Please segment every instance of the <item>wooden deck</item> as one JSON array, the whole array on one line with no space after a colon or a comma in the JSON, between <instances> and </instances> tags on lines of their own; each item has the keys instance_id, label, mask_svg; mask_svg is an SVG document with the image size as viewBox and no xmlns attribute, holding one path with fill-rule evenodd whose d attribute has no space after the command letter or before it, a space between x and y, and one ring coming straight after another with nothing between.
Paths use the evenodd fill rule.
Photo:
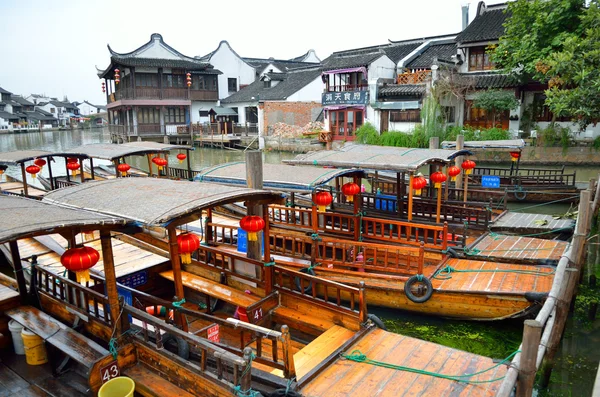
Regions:
<instances>
[{"instance_id":1,"label":"wooden deck","mask_svg":"<svg viewBox=\"0 0 600 397\"><path fill-rule=\"evenodd\" d=\"M15 194L24 194L23 183L16 181L11 181L7 182L0 182L0 191L3 192ZM47 193L47 191L28 185L28 195L31 196L40 197Z\"/></svg>"},{"instance_id":2,"label":"wooden deck","mask_svg":"<svg viewBox=\"0 0 600 397\"><path fill-rule=\"evenodd\" d=\"M202 135L196 138L195 139L195 143L201 144L201 146L205 145L216 146L226 146L230 147L237 144L241 143L241 138L237 136L222 134L217 134L213 135Z\"/></svg>"},{"instance_id":3,"label":"wooden deck","mask_svg":"<svg viewBox=\"0 0 600 397\"><path fill-rule=\"evenodd\" d=\"M17 307L20 303L19 293L16 291L0 283L0 313L1 313L12 308Z\"/></svg>"},{"instance_id":4,"label":"wooden deck","mask_svg":"<svg viewBox=\"0 0 600 397\"><path fill-rule=\"evenodd\" d=\"M565 251L568 245L566 241L540 239L536 238L489 233L483 236L468 248L468 258L480 260L489 260L498 262L556 266L561 256Z\"/></svg>"},{"instance_id":5,"label":"wooden deck","mask_svg":"<svg viewBox=\"0 0 600 397\"><path fill-rule=\"evenodd\" d=\"M302 395L307 397L378 396L472 396L490 396L495 394L501 383L500 381L477 384L469 384L406 371L385 368L338 358L332 364L301 389ZM349 348L343 353L348 354L357 349L370 359L407 367L450 375L466 375L489 368L495 365L492 359L472 354L412 338L375 329ZM502 377L506 372L506 366L500 366L490 371L475 377L471 380L484 381Z\"/></svg>"},{"instance_id":6,"label":"wooden deck","mask_svg":"<svg viewBox=\"0 0 600 397\"><path fill-rule=\"evenodd\" d=\"M521 234L540 234L539 237L544 236L551 237L554 230L557 234L561 232L565 233L574 228L575 221L570 219L556 219L551 215L529 213L511 212L507 212L489 226L490 230L496 232L503 232Z\"/></svg>"},{"instance_id":7,"label":"wooden deck","mask_svg":"<svg viewBox=\"0 0 600 397\"><path fill-rule=\"evenodd\" d=\"M20 254L23 260L30 258L33 255L38 255L37 261L39 265L56 274L62 274L65 270L60 261L61 250L66 249L67 243L65 239L58 235L48 235L38 241L38 239L23 239L18 241ZM116 275L117 278L129 275L165 262L169 260L164 257L142 249L135 246L119 240L111 239L112 243ZM85 245L92 247L101 252L101 245L99 239L85 242ZM103 262L101 257L99 262L92 268L95 272L104 276ZM44 241L43 245L40 241Z\"/></svg>"}]
</instances>

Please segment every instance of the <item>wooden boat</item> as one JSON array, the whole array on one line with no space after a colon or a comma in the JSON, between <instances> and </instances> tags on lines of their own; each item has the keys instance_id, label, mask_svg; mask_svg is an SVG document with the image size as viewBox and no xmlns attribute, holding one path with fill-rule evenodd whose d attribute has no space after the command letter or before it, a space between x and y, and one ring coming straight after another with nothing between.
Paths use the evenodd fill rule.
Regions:
<instances>
[{"instance_id":1,"label":"wooden boat","mask_svg":"<svg viewBox=\"0 0 600 397\"><path fill-rule=\"evenodd\" d=\"M473 184L481 186L481 189L487 192L505 192L505 200L511 202L547 202L551 201L570 202L578 202L580 189L576 185L576 172L570 173L565 172L565 167L553 169L545 167L540 169L534 168L520 168L521 155L526 143L521 139L515 140L483 141L465 141L463 147L474 151L476 157L478 152L482 152L481 161L485 161L484 152L488 150L507 153L506 160L512 159L510 167L499 167L479 166L474 169L471 177ZM491 177L496 179L496 186L486 188L489 184L483 182L485 177ZM448 149L456 147L456 142L444 141L441 146Z\"/></svg>"},{"instance_id":2,"label":"wooden boat","mask_svg":"<svg viewBox=\"0 0 600 397\"><path fill-rule=\"evenodd\" d=\"M278 199L278 195L263 191L206 185L200 193L194 184L147 178L125 178L53 191L41 203L0 197L0 220L9 221L9 208L20 212L19 227L0 230L0 243L8 241L21 297L38 296L41 310L26 305L10 310L6 314L31 329L80 365L93 392L103 383L104 368L114 368L135 380L138 393L151 396L181 395L233 396L258 390L267 395L275 389L294 390L305 396L331 396L329 371L338 371L345 387L358 383L355 374L364 369L364 364L339 358L355 348L363 349L372 359L387 360L389 351L403 356L403 365L444 372L444 361L432 361L420 354L406 355L415 350L431 352L452 360L452 374L473 374L474 362L478 368L492 367L492 360L374 329L367 319L364 289L346 286L278 266L264 266L269 250L259 259L226 252L217 247L201 246L192 264L181 266L178 253L177 228L197 219L214 205L241 200L265 204ZM88 241L102 250L102 274L93 273L93 282L83 285L62 276L56 265L65 241L58 237L52 238L56 243L28 239L49 233L63 234L71 246L79 242L78 233L99 229L100 241ZM468 391L472 395L487 395L496 391L495 382L470 384L418 374L373 367L367 372L390 379L387 385L362 385L364 391L397 393L398 385L407 392L437 387L444 394ZM32 286L37 292L28 294L22 269L22 258L36 262ZM250 323L218 316L231 304L246 309ZM133 259L142 246L144 258L150 253L163 257L166 262L144 267L146 261ZM483 375L477 375L477 380L490 380L503 376L506 366L495 366ZM159 313L158 305L173 311L173 322L147 313ZM295 281L314 287L311 293L294 290ZM77 331L60 324L54 317L68 324L80 325ZM35 244L43 244L41 256L34 257ZM211 314L215 297L224 303ZM206 299L206 310L197 310L202 298ZM107 348L109 341L116 349L114 358ZM258 247L249 243L248 251L253 255ZM120 300L119 295L131 298L132 305ZM42 212L48 223L41 225L38 221ZM143 206L144 200L163 206ZM146 198L148 189L155 193L152 199ZM219 329L219 341L215 339L214 327ZM160 236L165 225L167 238ZM165 210L157 216L155 207ZM116 212L121 216L101 215ZM245 288L254 292L250 295L244 293ZM62 207L53 206L48 203L61 203ZM88 211L77 210L84 204ZM128 269L134 273L118 274ZM101 343L91 342L90 335ZM331 293L335 298L323 299ZM179 356L190 353L189 359Z\"/></svg>"},{"instance_id":3,"label":"wooden boat","mask_svg":"<svg viewBox=\"0 0 600 397\"><path fill-rule=\"evenodd\" d=\"M23 151L17 151L0 153L0 171L3 171L0 175L0 191L4 194L21 196L39 199L45 192L41 189L28 183L28 175L26 171L26 164L39 158L49 162L51 153L46 151L34 150L25 150ZM16 167L20 168L21 176L20 180L5 173L8 167ZM36 175L40 176L41 172Z\"/></svg>"}]
</instances>

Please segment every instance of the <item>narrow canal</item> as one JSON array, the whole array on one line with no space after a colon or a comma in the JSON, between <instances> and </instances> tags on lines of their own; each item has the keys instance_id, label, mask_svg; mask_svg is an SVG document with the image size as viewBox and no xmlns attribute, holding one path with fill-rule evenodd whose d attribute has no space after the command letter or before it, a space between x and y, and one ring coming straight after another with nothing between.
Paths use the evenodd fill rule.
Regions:
<instances>
[{"instance_id":1,"label":"narrow canal","mask_svg":"<svg viewBox=\"0 0 600 397\"><path fill-rule=\"evenodd\" d=\"M590 239L588 259L584 277L585 285L580 288L580 294L575 305L574 312L567 324L564 337L557 356L557 362L548 390L538 390L536 396L590 396L600 356L600 318L590 320L588 307L593 301L597 302L600 296L600 287L592 288L588 285L589 275L600 277L600 239L596 236ZM506 357L517 349L521 340L522 321L507 321L499 323L479 323L457 321L385 310L370 310L382 318L390 331L396 332L498 359ZM0 152L18 150L35 149L55 151L92 143L109 142L108 131L96 129L88 131L63 131L17 134L0 134ZM243 152L217 149L196 149L191 156L192 169L198 169L215 164L243 160ZM569 209L568 205L557 203L552 205L532 206L524 204L515 204L512 208L536 213L563 214ZM597 176L599 169L595 167L567 167L568 172L577 171L577 182L587 182L592 177ZM267 163L279 163L281 160L294 157L293 153L266 152L264 158ZM146 168L147 164L145 158L131 164L140 168ZM20 171L13 175L20 178ZM597 233L595 228L592 235Z\"/></svg>"}]
</instances>

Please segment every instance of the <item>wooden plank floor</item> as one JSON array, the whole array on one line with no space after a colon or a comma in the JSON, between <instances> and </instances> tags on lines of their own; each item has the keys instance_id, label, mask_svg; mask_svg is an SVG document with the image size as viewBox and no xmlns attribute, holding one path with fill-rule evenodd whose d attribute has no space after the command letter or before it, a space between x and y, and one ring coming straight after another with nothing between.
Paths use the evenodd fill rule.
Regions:
<instances>
[{"instance_id":1,"label":"wooden plank floor","mask_svg":"<svg viewBox=\"0 0 600 397\"><path fill-rule=\"evenodd\" d=\"M0 185L0 191L12 193L23 194L23 184L20 182L2 182ZM28 185L28 194L31 196L35 196L37 197L42 196L47 193L47 191Z\"/></svg>"},{"instance_id":2,"label":"wooden plank floor","mask_svg":"<svg viewBox=\"0 0 600 397\"><path fill-rule=\"evenodd\" d=\"M561 256L567 248L568 243L564 241L543 239L490 233L486 235L475 244L469 247L469 252L468 256L470 259L487 260L491 260L501 262L530 264L537 265L549 265L556 266Z\"/></svg>"},{"instance_id":3,"label":"wooden plank floor","mask_svg":"<svg viewBox=\"0 0 600 397\"><path fill-rule=\"evenodd\" d=\"M550 291L554 276L553 269L549 268L534 268L524 265L497 263L490 261L480 261L460 259L450 259L446 264L459 271L452 272L449 279L431 278L432 286L437 290L469 292L505 293L523 294L529 292L535 292L546 293ZM527 271L527 273L516 273L521 271ZM460 272L461 271L471 271L475 272Z\"/></svg>"},{"instance_id":4,"label":"wooden plank floor","mask_svg":"<svg viewBox=\"0 0 600 397\"><path fill-rule=\"evenodd\" d=\"M471 396L493 396L502 382L467 384L423 374L418 374L406 371L385 368L338 358L336 361L300 390L304 397L381 396ZM357 349L371 359L393 364L448 375L466 375L494 366L492 359L381 330L376 329L366 335L345 352L347 354ZM506 366L502 366L472 378L479 381L495 379L504 376L506 372Z\"/></svg>"},{"instance_id":5,"label":"wooden plank floor","mask_svg":"<svg viewBox=\"0 0 600 397\"><path fill-rule=\"evenodd\" d=\"M126 276L168 261L167 259L162 256L149 252L130 244L113 238L112 243L116 275L118 277ZM62 274L65 269L60 262L60 255L34 239L23 239L18 241L21 258L26 259L34 255L38 255L38 264L54 273ZM94 240L85 242L85 245L95 248L100 253L101 259L92 269L103 275L104 273L100 240ZM58 235L50 235L55 242L64 249L67 245L66 240Z\"/></svg>"},{"instance_id":6,"label":"wooden plank floor","mask_svg":"<svg viewBox=\"0 0 600 397\"><path fill-rule=\"evenodd\" d=\"M524 234L529 234L547 232L559 229L574 229L575 220L569 219L556 219L551 215L528 213L512 212L508 212L490 225L490 230L499 232L503 231ZM545 224L540 224L539 221L544 221Z\"/></svg>"},{"instance_id":7,"label":"wooden plank floor","mask_svg":"<svg viewBox=\"0 0 600 397\"><path fill-rule=\"evenodd\" d=\"M0 283L0 312L3 312L12 308L19 306L20 302L19 293L16 291Z\"/></svg>"}]
</instances>

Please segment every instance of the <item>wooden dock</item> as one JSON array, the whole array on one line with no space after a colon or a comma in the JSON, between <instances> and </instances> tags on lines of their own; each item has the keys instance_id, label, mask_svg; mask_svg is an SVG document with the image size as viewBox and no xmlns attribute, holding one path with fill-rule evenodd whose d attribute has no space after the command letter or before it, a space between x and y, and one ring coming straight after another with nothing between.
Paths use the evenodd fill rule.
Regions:
<instances>
[{"instance_id":1,"label":"wooden dock","mask_svg":"<svg viewBox=\"0 0 600 397\"><path fill-rule=\"evenodd\" d=\"M571 219L556 219L551 215L528 213L512 212L508 212L489 225L490 231L499 232L521 234L536 234L541 238L551 238L553 234L567 233L570 234L574 230L575 221Z\"/></svg>"},{"instance_id":2,"label":"wooden dock","mask_svg":"<svg viewBox=\"0 0 600 397\"><path fill-rule=\"evenodd\" d=\"M307 397L364 396L434 395L443 396L455 395L482 396L494 395L500 385L500 380L487 383L471 384L403 370L386 368L336 357L332 364L306 382L303 378L299 379L302 395ZM348 354L357 349L369 359L405 367L453 376L463 376L494 367L496 363L490 358L483 357L409 337L391 333L375 328L351 346L344 350L343 354ZM502 378L508 369L502 365L469 379L473 381L486 381Z\"/></svg>"},{"instance_id":3,"label":"wooden dock","mask_svg":"<svg viewBox=\"0 0 600 397\"><path fill-rule=\"evenodd\" d=\"M553 240L498 234L492 232L482 236L467 248L467 257L471 259L482 260L490 260L496 262L556 266L561 256L565 251L569 244L565 241Z\"/></svg>"},{"instance_id":4,"label":"wooden dock","mask_svg":"<svg viewBox=\"0 0 600 397\"><path fill-rule=\"evenodd\" d=\"M201 135L195 138L194 142L200 146L206 146L223 147L232 147L237 145L241 143L241 138L237 136L231 135L221 134L216 135Z\"/></svg>"}]
</instances>

